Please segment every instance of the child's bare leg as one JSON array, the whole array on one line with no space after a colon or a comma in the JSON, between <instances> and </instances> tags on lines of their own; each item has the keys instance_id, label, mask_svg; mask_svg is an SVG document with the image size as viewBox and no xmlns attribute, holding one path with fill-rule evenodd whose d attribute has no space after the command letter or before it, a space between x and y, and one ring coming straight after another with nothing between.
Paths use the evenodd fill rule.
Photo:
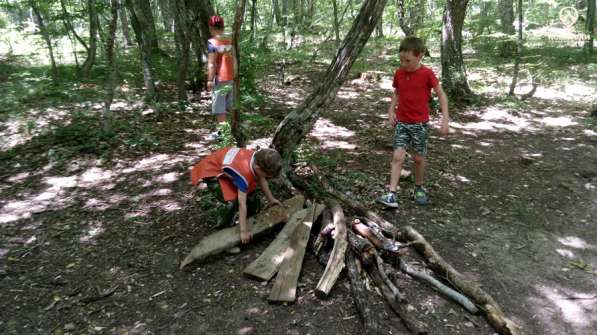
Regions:
<instances>
[{"instance_id":1,"label":"child's bare leg","mask_svg":"<svg viewBox=\"0 0 597 335\"><path fill-rule=\"evenodd\" d=\"M425 157L424 155L414 154L413 157L415 168L415 185L420 186L422 186L424 181L424 175L426 162Z\"/></svg>"},{"instance_id":2,"label":"child's bare leg","mask_svg":"<svg viewBox=\"0 0 597 335\"><path fill-rule=\"evenodd\" d=\"M402 148L394 149L391 165L390 192L396 192L399 182L400 174L401 176L402 165L405 159L406 153L405 149Z\"/></svg>"},{"instance_id":3,"label":"child's bare leg","mask_svg":"<svg viewBox=\"0 0 597 335\"><path fill-rule=\"evenodd\" d=\"M217 114L216 117L218 123L222 123L226 121L226 114Z\"/></svg>"}]
</instances>

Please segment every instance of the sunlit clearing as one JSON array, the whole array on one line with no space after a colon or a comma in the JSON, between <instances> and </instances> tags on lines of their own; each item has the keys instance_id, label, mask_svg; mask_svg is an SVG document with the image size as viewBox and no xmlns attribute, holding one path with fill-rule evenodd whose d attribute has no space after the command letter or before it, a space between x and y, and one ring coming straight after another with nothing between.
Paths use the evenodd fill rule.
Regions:
<instances>
[{"instance_id":1,"label":"sunlit clearing","mask_svg":"<svg viewBox=\"0 0 597 335\"><path fill-rule=\"evenodd\" d=\"M183 209L182 208L182 206L178 203L174 201L165 200L158 202L158 204L159 208L167 212L171 212L175 211Z\"/></svg>"},{"instance_id":2,"label":"sunlit clearing","mask_svg":"<svg viewBox=\"0 0 597 335\"><path fill-rule=\"evenodd\" d=\"M552 306L558 308L564 321L576 328L574 334L587 334L585 327L590 327L593 323L597 321L597 301L594 299L589 299L591 294L576 291L562 292L565 290L542 286L536 288L540 295L552 304L545 306L545 300L535 301L537 312L537 316L547 323L553 321L554 313Z\"/></svg>"},{"instance_id":3,"label":"sunlit clearing","mask_svg":"<svg viewBox=\"0 0 597 335\"><path fill-rule=\"evenodd\" d=\"M593 249L594 247L588 244L582 239L578 237L573 236L570 236L566 237L558 238L558 241L562 244L566 246L578 249Z\"/></svg>"},{"instance_id":4,"label":"sunlit clearing","mask_svg":"<svg viewBox=\"0 0 597 335\"><path fill-rule=\"evenodd\" d=\"M394 90L393 86L393 81L391 78L387 77L382 77L382 78L379 82L379 86L381 89L388 90ZM390 98L386 98L382 100L390 103Z\"/></svg>"},{"instance_id":5,"label":"sunlit clearing","mask_svg":"<svg viewBox=\"0 0 597 335\"><path fill-rule=\"evenodd\" d=\"M82 243L92 243L96 236L103 232L104 232L105 229L100 221L99 222L93 223L89 224L89 226L85 228L82 235L80 236L79 241Z\"/></svg>"},{"instance_id":6,"label":"sunlit clearing","mask_svg":"<svg viewBox=\"0 0 597 335\"><path fill-rule=\"evenodd\" d=\"M485 147L493 146L493 144L488 142L480 141L479 140L478 144Z\"/></svg>"},{"instance_id":7,"label":"sunlit clearing","mask_svg":"<svg viewBox=\"0 0 597 335\"><path fill-rule=\"evenodd\" d=\"M575 257L574 252L570 250L566 249L556 249L556 251L560 256L572 259Z\"/></svg>"},{"instance_id":8,"label":"sunlit clearing","mask_svg":"<svg viewBox=\"0 0 597 335\"><path fill-rule=\"evenodd\" d=\"M152 114L156 111L155 110L151 108L147 108L149 109L144 110L142 113L143 116L147 115Z\"/></svg>"},{"instance_id":9,"label":"sunlit clearing","mask_svg":"<svg viewBox=\"0 0 597 335\"><path fill-rule=\"evenodd\" d=\"M568 101L591 102L597 94L597 88L589 86L581 82L576 82L572 83L567 83L561 87L547 87L539 86L533 97L549 100L559 99Z\"/></svg>"},{"instance_id":10,"label":"sunlit clearing","mask_svg":"<svg viewBox=\"0 0 597 335\"><path fill-rule=\"evenodd\" d=\"M592 130L584 130L583 133L588 136L597 136L597 132L596 132Z\"/></svg>"},{"instance_id":11,"label":"sunlit clearing","mask_svg":"<svg viewBox=\"0 0 597 335\"><path fill-rule=\"evenodd\" d=\"M547 117L541 120L542 123L548 126L555 127L564 127L571 126L579 124L578 123L574 121L569 117L565 116L561 116L563 117Z\"/></svg>"},{"instance_id":12,"label":"sunlit clearing","mask_svg":"<svg viewBox=\"0 0 597 335\"><path fill-rule=\"evenodd\" d=\"M37 241L37 237L35 236L31 236L30 238L25 241L25 245L29 245L36 241Z\"/></svg>"},{"instance_id":13,"label":"sunlit clearing","mask_svg":"<svg viewBox=\"0 0 597 335\"><path fill-rule=\"evenodd\" d=\"M457 149L469 149L469 147L458 144L451 144L451 147Z\"/></svg>"},{"instance_id":14,"label":"sunlit clearing","mask_svg":"<svg viewBox=\"0 0 597 335\"><path fill-rule=\"evenodd\" d=\"M32 175L28 172L24 172L13 176L12 176L6 180L10 182L17 182L25 179Z\"/></svg>"}]
</instances>

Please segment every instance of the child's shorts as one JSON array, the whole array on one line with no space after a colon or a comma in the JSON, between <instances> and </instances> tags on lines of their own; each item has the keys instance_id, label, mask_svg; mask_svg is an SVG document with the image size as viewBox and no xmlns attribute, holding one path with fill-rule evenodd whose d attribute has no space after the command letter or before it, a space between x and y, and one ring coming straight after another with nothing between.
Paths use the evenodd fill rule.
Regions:
<instances>
[{"instance_id":1,"label":"child's shorts","mask_svg":"<svg viewBox=\"0 0 597 335\"><path fill-rule=\"evenodd\" d=\"M219 82L212 90L212 115L218 115L225 114L232 106L234 102L233 87L233 81Z\"/></svg>"},{"instance_id":2,"label":"child's shorts","mask_svg":"<svg viewBox=\"0 0 597 335\"><path fill-rule=\"evenodd\" d=\"M413 150L416 154L424 156L427 152L427 139L429 130L429 126L428 122L411 124L399 122L398 121L395 128L394 149L398 149L402 148L406 150Z\"/></svg>"}]
</instances>

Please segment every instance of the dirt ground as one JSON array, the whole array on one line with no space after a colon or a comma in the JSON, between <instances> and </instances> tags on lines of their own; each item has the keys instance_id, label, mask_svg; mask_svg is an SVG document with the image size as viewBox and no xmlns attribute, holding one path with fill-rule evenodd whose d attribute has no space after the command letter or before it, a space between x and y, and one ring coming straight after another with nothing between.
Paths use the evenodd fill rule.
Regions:
<instances>
[{"instance_id":1,"label":"dirt ground","mask_svg":"<svg viewBox=\"0 0 597 335\"><path fill-rule=\"evenodd\" d=\"M236 255L223 254L203 264L193 264L188 271L178 271L179 260L204 236L215 231L216 202L206 191L190 189L187 169L214 146L204 138L214 123L208 114L209 100L196 98L192 108L167 115L145 108L142 116L131 113L139 107L123 101L117 105L116 118L140 117L143 123L156 125L166 140L149 153L130 155L124 149L107 162L93 157L78 157L58 166L48 149L33 139L15 146L15 156L0 163L0 328L2 334L240 334L362 334L362 326L353 303L345 276L337 283L328 299L318 299L313 291L324 269L309 252L305 258L295 305L271 305L266 300L273 282L259 282L243 277L242 271L268 244L275 234L256 240ZM492 95L473 107L453 107L452 133L446 138L431 135L426 183L432 203L418 208L410 198L412 176L401 180L400 210L385 210L374 202L388 183L392 131L385 123L390 78L384 75L380 80L356 79L343 86L334 104L321 116L303 151L337 188L358 199L398 226L411 225L421 232L451 265L479 283L528 334L597 334L597 120L590 117L591 99L534 98L514 106ZM494 334L483 317L471 315L422 284L404 277L397 284L406 294L413 313L429 324L430 334ZM274 74L261 85L271 100L260 113L269 116L275 124L302 99L318 76L315 70L286 85L278 84ZM400 322L377 296L376 313L383 313L387 334L406 334ZM415 265L422 265L412 250L408 258ZM253 138L256 143L267 143L267 138ZM8 136L11 130L6 124L1 131ZM256 128L252 135L268 133ZM299 71L301 63L290 70Z\"/></svg>"}]
</instances>

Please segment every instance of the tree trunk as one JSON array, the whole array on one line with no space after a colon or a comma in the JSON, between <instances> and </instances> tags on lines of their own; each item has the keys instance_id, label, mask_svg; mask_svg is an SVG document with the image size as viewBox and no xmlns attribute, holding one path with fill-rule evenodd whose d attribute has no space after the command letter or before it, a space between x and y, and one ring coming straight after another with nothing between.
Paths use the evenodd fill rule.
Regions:
<instances>
[{"instance_id":1,"label":"tree trunk","mask_svg":"<svg viewBox=\"0 0 597 335\"><path fill-rule=\"evenodd\" d=\"M150 47L148 43L146 43L146 36L141 24L139 21L134 8L133 0L125 0L126 5L129 12L132 25L140 52L140 59L142 67L142 71L146 90L145 95L146 100L153 100L156 96L156 91L154 77L153 78L152 61Z\"/></svg>"},{"instance_id":2,"label":"tree trunk","mask_svg":"<svg viewBox=\"0 0 597 335\"><path fill-rule=\"evenodd\" d=\"M214 8L209 0L202 0L198 1L190 0L186 0L187 14L190 25L190 38L197 62L197 67L193 72L194 76L193 83L194 91L204 87L206 82L205 61L207 58L207 41L210 37L208 22L210 17L215 14Z\"/></svg>"},{"instance_id":3,"label":"tree trunk","mask_svg":"<svg viewBox=\"0 0 597 335\"><path fill-rule=\"evenodd\" d=\"M90 74L91 69L95 62L97 50L97 39L99 22L97 12L96 4L95 0L87 0L87 4L89 15L89 47L87 50L87 57L81 68L81 74L84 78L88 78Z\"/></svg>"},{"instance_id":4,"label":"tree trunk","mask_svg":"<svg viewBox=\"0 0 597 335\"><path fill-rule=\"evenodd\" d=\"M246 4L246 0L238 0L233 28L233 46L234 76L234 86L233 88L234 104L232 111L231 126L232 133L236 140L238 146L243 148L245 140L244 136L241 132L240 123L241 102L240 98L240 54L239 43L241 36L241 27L244 20L244 15Z\"/></svg>"},{"instance_id":5,"label":"tree trunk","mask_svg":"<svg viewBox=\"0 0 597 335\"><path fill-rule=\"evenodd\" d=\"M337 4L337 0L332 0L334 17L334 28L336 44L340 42L339 26L338 13Z\"/></svg>"},{"instance_id":6,"label":"tree trunk","mask_svg":"<svg viewBox=\"0 0 597 335\"><path fill-rule=\"evenodd\" d=\"M176 24L175 22L176 18L174 17L176 14L175 8L171 8L172 4L172 0L161 0L156 3L159 5L158 12L164 26L164 29L168 32L176 34Z\"/></svg>"},{"instance_id":7,"label":"tree trunk","mask_svg":"<svg viewBox=\"0 0 597 335\"><path fill-rule=\"evenodd\" d=\"M256 39L257 30L256 25L257 19L257 15L256 0L252 0L251 9L251 42L254 42Z\"/></svg>"},{"instance_id":8,"label":"tree trunk","mask_svg":"<svg viewBox=\"0 0 597 335\"><path fill-rule=\"evenodd\" d=\"M589 0L587 6L586 26L586 30L588 35L588 39L585 44L585 50L591 53L593 52L594 36L594 26L595 16L596 4L596 0Z\"/></svg>"},{"instance_id":9,"label":"tree trunk","mask_svg":"<svg viewBox=\"0 0 597 335\"><path fill-rule=\"evenodd\" d=\"M142 39L148 50L152 56L160 53L154 18L149 0L127 0L127 6L136 19L139 28L142 35Z\"/></svg>"},{"instance_id":10,"label":"tree trunk","mask_svg":"<svg viewBox=\"0 0 597 335\"><path fill-rule=\"evenodd\" d=\"M171 0L170 3L171 7L170 12L173 13L175 28L176 49L177 61L177 97L179 101L187 101L187 94L186 79L189 62L190 40L189 26L186 15L188 9L186 8L184 0Z\"/></svg>"},{"instance_id":11,"label":"tree trunk","mask_svg":"<svg viewBox=\"0 0 597 335\"><path fill-rule=\"evenodd\" d=\"M108 35L106 41L106 47L105 51L109 74L106 80L106 94L104 102L103 128L104 134L109 135L113 134L112 119L112 114L110 109L114 96L117 79L117 69L114 57L114 52L119 6L120 8L119 0L111 0L111 20L109 24Z\"/></svg>"},{"instance_id":12,"label":"tree trunk","mask_svg":"<svg viewBox=\"0 0 597 335\"><path fill-rule=\"evenodd\" d=\"M126 13L126 9L124 5L124 0L120 0L120 4L119 8L120 12L119 14L121 22L121 26L123 38L123 44L125 48L130 48L133 44L131 40L129 28L129 24L128 19Z\"/></svg>"},{"instance_id":13,"label":"tree trunk","mask_svg":"<svg viewBox=\"0 0 597 335\"><path fill-rule=\"evenodd\" d=\"M64 0L60 0L60 2L62 10L64 23L67 31L70 31L77 40L83 46L86 51L88 50L88 47L84 40L80 37L74 28L72 24L71 18L71 14L67 12L66 6L64 2Z\"/></svg>"},{"instance_id":14,"label":"tree trunk","mask_svg":"<svg viewBox=\"0 0 597 335\"><path fill-rule=\"evenodd\" d=\"M462 54L462 30L465 17L468 0L447 0L445 7L443 17L441 53L442 75L442 84L448 95L459 100L472 94L467 81L466 71Z\"/></svg>"},{"instance_id":15,"label":"tree trunk","mask_svg":"<svg viewBox=\"0 0 597 335\"><path fill-rule=\"evenodd\" d=\"M513 96L518 79L520 64L522 58L523 46L523 19L522 0L518 0L518 26L517 44L515 61L513 73L512 81L510 86L508 95Z\"/></svg>"},{"instance_id":16,"label":"tree trunk","mask_svg":"<svg viewBox=\"0 0 597 335\"><path fill-rule=\"evenodd\" d=\"M279 27L283 27L284 25L284 19L282 18L282 14L280 8L278 0L272 0L272 5L271 3L273 13L275 18L276 23Z\"/></svg>"},{"instance_id":17,"label":"tree trunk","mask_svg":"<svg viewBox=\"0 0 597 335\"><path fill-rule=\"evenodd\" d=\"M376 38L380 38L384 36L383 31L383 17L381 17L376 27Z\"/></svg>"},{"instance_id":18,"label":"tree trunk","mask_svg":"<svg viewBox=\"0 0 597 335\"><path fill-rule=\"evenodd\" d=\"M30 1L30 5L32 9L36 19L36 21L40 30L42 37L46 43L48 50L51 62L52 74L52 78L55 84L59 81L59 76L57 66L55 60L52 43L51 39L39 7L37 7L35 1Z\"/></svg>"},{"instance_id":19,"label":"tree trunk","mask_svg":"<svg viewBox=\"0 0 597 335\"><path fill-rule=\"evenodd\" d=\"M501 31L505 34L511 35L515 33L514 22L514 15L513 0L498 0L498 14L500 21L500 25Z\"/></svg>"},{"instance_id":20,"label":"tree trunk","mask_svg":"<svg viewBox=\"0 0 597 335\"><path fill-rule=\"evenodd\" d=\"M287 115L283 121L279 124L274 136L272 143L288 164L294 151L300 142L312 129L321 112L334 98L339 88L346 78L352 66L371 34L383 12L387 0L365 0L360 11L335 58L328 68L318 86L303 102L299 107Z\"/></svg>"},{"instance_id":21,"label":"tree trunk","mask_svg":"<svg viewBox=\"0 0 597 335\"><path fill-rule=\"evenodd\" d=\"M405 0L397 0L396 4L397 12L397 16L399 25L405 36L416 36L418 30L423 22L427 5L427 0L419 0L415 3L409 2L409 5L407 5Z\"/></svg>"}]
</instances>

